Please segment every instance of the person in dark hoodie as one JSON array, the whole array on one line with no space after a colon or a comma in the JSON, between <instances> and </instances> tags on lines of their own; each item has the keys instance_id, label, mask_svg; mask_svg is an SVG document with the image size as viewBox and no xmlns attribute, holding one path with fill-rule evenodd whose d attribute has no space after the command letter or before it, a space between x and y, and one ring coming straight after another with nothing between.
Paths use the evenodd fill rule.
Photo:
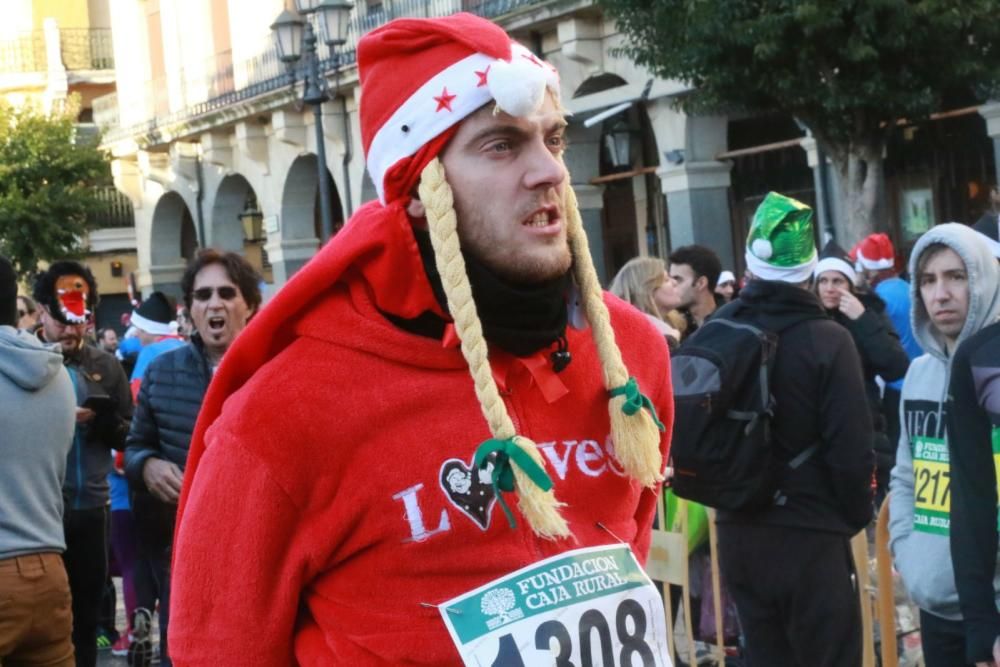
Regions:
<instances>
[{"instance_id":1,"label":"person in dark hoodie","mask_svg":"<svg viewBox=\"0 0 1000 667\"><path fill-rule=\"evenodd\" d=\"M967 665L962 611L953 568L950 542L952 493L950 481L949 434L946 425L946 401L955 347L1000 316L1000 268L979 234L961 223L947 223L934 228L918 239L910 258L910 272L913 277L911 318L915 335L926 353L912 362L904 380L901 408L901 434L890 489L890 540L895 566L915 603L920 609L921 634L926 667L953 667ZM1000 579L995 579L993 588L997 590ZM976 538L986 541L986 534Z\"/></svg>"},{"instance_id":2,"label":"person in dark hoodie","mask_svg":"<svg viewBox=\"0 0 1000 667\"><path fill-rule=\"evenodd\" d=\"M857 274L845 251L832 241L824 247L814 273L815 279L814 289L828 315L850 332L861 358L866 393L871 411L874 426L873 445L876 457L876 505L880 504L888 489L890 473L895 461L895 445L887 434L887 420L883 412L882 395L875 378L880 377L886 383L897 381L904 377L909 364L909 358L886 312L885 303L874 293L855 290Z\"/></svg>"},{"instance_id":3,"label":"person in dark hoodie","mask_svg":"<svg viewBox=\"0 0 1000 667\"><path fill-rule=\"evenodd\" d=\"M85 343L84 336L95 312L98 296L94 278L87 268L75 261L58 261L37 276L33 294L41 309L41 327L37 333L42 341L59 345L76 394L76 426L68 459L63 494L65 503L64 524L66 547L63 557L73 597L73 639L78 667L96 666L98 621L107 567L107 533L109 490L107 478L112 466L111 449L123 449L132 409L131 393L123 369L113 355Z\"/></svg>"},{"instance_id":4,"label":"person in dark hoodie","mask_svg":"<svg viewBox=\"0 0 1000 667\"><path fill-rule=\"evenodd\" d=\"M0 257L0 407L0 461L0 587L0 664L40 664L68 667L74 664L70 593L66 572L60 555L64 550L62 485L73 434L75 400L69 375L63 367L60 349L43 345L30 333L17 331L16 275L8 259Z\"/></svg>"},{"instance_id":5,"label":"person in dark hoodie","mask_svg":"<svg viewBox=\"0 0 1000 667\"><path fill-rule=\"evenodd\" d=\"M966 659L984 667L994 667L1000 663L1000 612L997 605L998 591L996 584L1000 561L998 557L998 481L997 469L1000 465L1000 323L994 323L967 339L958 347L953 360L947 408L952 491L950 545L964 627Z\"/></svg>"},{"instance_id":6,"label":"person in dark hoodie","mask_svg":"<svg viewBox=\"0 0 1000 667\"><path fill-rule=\"evenodd\" d=\"M771 192L756 212L747 242L746 259L752 278L736 300L722 308L716 316L747 322L779 335L770 388L776 404L771 422L771 441L780 467L774 504L761 510L717 513L721 571L736 604L745 636L749 664L771 667L857 667L861 662L861 625L858 595L854 587L850 538L868 524L872 515L871 475L874 467L871 414L867 404L861 362L849 331L829 318L809 285L817 261L810 208L796 201Z\"/></svg>"}]
</instances>

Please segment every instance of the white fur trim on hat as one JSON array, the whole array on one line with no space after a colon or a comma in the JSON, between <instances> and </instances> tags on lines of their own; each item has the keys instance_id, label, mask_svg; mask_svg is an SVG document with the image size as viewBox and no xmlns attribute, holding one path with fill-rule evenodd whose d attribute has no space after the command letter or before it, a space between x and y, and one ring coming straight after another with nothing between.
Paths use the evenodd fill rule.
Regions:
<instances>
[{"instance_id":1,"label":"white fur trim on hat","mask_svg":"<svg viewBox=\"0 0 1000 667\"><path fill-rule=\"evenodd\" d=\"M745 253L745 258L749 271L757 278L767 280L778 280L793 283L800 283L809 279L813 275L813 270L817 263L817 254L814 250L811 258L805 263L790 267L777 267L767 263L753 254L748 247Z\"/></svg>"},{"instance_id":2,"label":"white fur trim on hat","mask_svg":"<svg viewBox=\"0 0 1000 667\"><path fill-rule=\"evenodd\" d=\"M891 258L873 259L869 259L864 256L860 249L858 249L857 256L858 262L864 269L875 270L890 269L894 267L894 260Z\"/></svg>"},{"instance_id":3,"label":"white fur trim on hat","mask_svg":"<svg viewBox=\"0 0 1000 667\"><path fill-rule=\"evenodd\" d=\"M164 323L158 322L144 317L136 311L133 311L130 320L130 324L152 335L167 336L175 334L177 330L177 322Z\"/></svg>"},{"instance_id":4,"label":"white fur trim on hat","mask_svg":"<svg viewBox=\"0 0 1000 667\"><path fill-rule=\"evenodd\" d=\"M816 265L813 274L817 278L823 273L829 271L836 271L845 275L852 284L857 284L857 274L853 266L844 260L837 257L827 257L820 260Z\"/></svg>"},{"instance_id":5,"label":"white fur trim on hat","mask_svg":"<svg viewBox=\"0 0 1000 667\"><path fill-rule=\"evenodd\" d=\"M421 147L492 100L496 101L500 109L513 116L524 116L539 108L543 101L546 88L558 97L558 77L553 68L520 44L512 43L511 48L511 62L476 53L456 62L429 79L400 106L374 136L367 155L366 164L381 202L385 203L384 177L396 163L417 153Z\"/></svg>"}]
</instances>

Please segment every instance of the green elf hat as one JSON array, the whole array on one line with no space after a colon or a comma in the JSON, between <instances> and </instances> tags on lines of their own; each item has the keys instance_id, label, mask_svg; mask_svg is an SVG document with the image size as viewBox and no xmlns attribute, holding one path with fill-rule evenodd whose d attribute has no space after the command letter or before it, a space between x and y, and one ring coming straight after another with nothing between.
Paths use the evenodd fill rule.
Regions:
<instances>
[{"instance_id":1,"label":"green elf hat","mask_svg":"<svg viewBox=\"0 0 1000 667\"><path fill-rule=\"evenodd\" d=\"M766 280L778 280L795 283L803 282L811 277L817 261L817 252L814 241L811 208L801 202L770 191L755 213L747 239L745 255L748 269L755 277Z\"/></svg>"}]
</instances>

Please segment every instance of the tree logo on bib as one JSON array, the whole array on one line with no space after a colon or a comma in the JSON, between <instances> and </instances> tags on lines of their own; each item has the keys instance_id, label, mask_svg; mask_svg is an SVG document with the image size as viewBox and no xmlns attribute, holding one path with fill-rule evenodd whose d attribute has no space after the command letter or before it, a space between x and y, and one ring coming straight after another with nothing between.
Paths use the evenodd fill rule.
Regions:
<instances>
[{"instance_id":1,"label":"tree logo on bib","mask_svg":"<svg viewBox=\"0 0 1000 667\"><path fill-rule=\"evenodd\" d=\"M487 620L487 626L491 630L524 617L524 612L515 606L515 596L513 590L504 587L491 590L484 595L481 601L481 613L494 617Z\"/></svg>"},{"instance_id":2,"label":"tree logo on bib","mask_svg":"<svg viewBox=\"0 0 1000 667\"><path fill-rule=\"evenodd\" d=\"M441 486L451 503L464 514L470 518L484 531L489 528L492 509L496 501L495 493L491 481L493 466L492 454L485 469L479 470L459 459L447 459L441 467L440 480Z\"/></svg>"}]
</instances>

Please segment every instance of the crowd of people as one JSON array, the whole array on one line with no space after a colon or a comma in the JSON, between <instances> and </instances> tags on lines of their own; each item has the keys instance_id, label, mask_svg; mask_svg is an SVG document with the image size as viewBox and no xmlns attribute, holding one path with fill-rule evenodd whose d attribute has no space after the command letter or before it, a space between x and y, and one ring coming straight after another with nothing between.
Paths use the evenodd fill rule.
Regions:
<instances>
[{"instance_id":1,"label":"crowd of people","mask_svg":"<svg viewBox=\"0 0 1000 667\"><path fill-rule=\"evenodd\" d=\"M357 46L363 95L359 122L377 195L263 308L258 275L241 255L203 248L185 269L180 306L156 290L135 306L122 339L114 328L92 331L99 293L91 272L78 261L58 261L36 275L31 296L20 295L12 265L0 257L0 663L94 666L100 646L126 655L130 665L396 665L585 663L598 651L607 664L669 665L663 605L644 569L662 490L716 508L721 572L746 666L855 667L862 663L861 611L849 542L888 502L894 563L918 608L926 667L1000 666L997 470L1000 460L1000 266L995 256L997 225L938 224L916 241L905 267L885 234L872 234L847 251L831 242L819 251L810 207L772 192L756 211L747 240L741 281L701 244L629 261L602 291L563 158L566 126L556 73L489 21L462 14L439 19L393 21L367 34ZM109 553L122 583L128 625L115 636ZM150 634L158 613L158 650Z\"/></svg>"},{"instance_id":2,"label":"crowd of people","mask_svg":"<svg viewBox=\"0 0 1000 667\"><path fill-rule=\"evenodd\" d=\"M17 295L17 281L10 263L0 257L0 298L4 319L0 324L0 358L4 412L3 516L0 521L0 591L13 591L12 606L1 609L0 656L5 664L95 665L99 647L127 657L130 665L150 665L155 658L168 665L169 569L173 522L190 437L208 384L224 353L260 305L259 275L241 255L206 249L188 265L181 284L184 308L191 313L193 328L187 335L177 322L178 309L162 292L153 292L132 311L125 341L137 341L137 346L119 345L115 329L92 330L99 293L89 268L76 261L58 261L36 276L32 297ZM115 629L115 591L108 569L109 560L122 581L128 628ZM159 610L160 655L155 657L151 616Z\"/></svg>"}]
</instances>

